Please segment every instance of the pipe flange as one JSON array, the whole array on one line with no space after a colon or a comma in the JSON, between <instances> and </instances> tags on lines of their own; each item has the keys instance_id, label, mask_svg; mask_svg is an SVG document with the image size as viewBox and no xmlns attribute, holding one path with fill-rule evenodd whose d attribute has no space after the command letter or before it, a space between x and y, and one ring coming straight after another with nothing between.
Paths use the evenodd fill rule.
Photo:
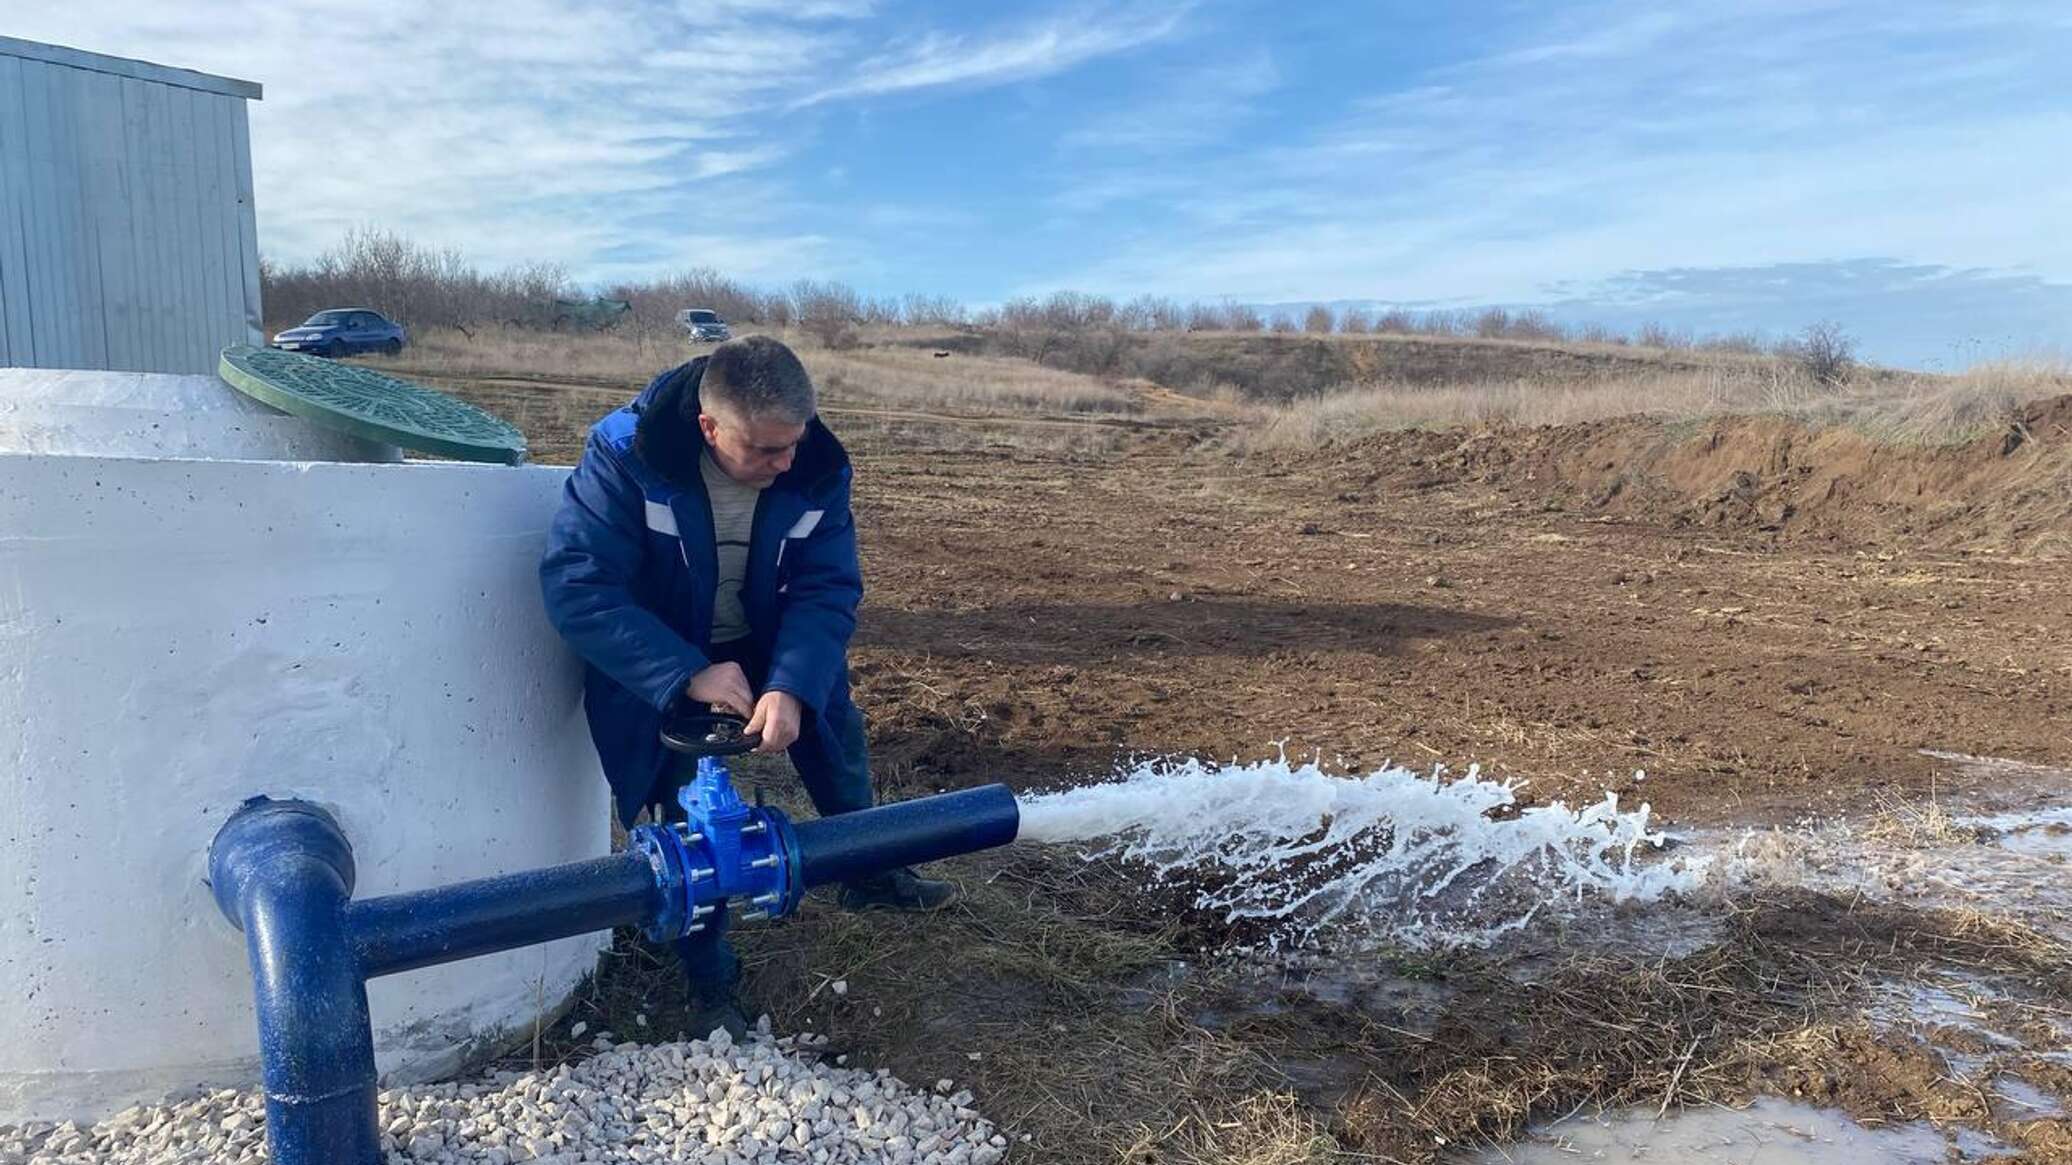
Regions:
<instances>
[{"instance_id":1,"label":"pipe flange","mask_svg":"<svg viewBox=\"0 0 2072 1165\"><path fill-rule=\"evenodd\" d=\"M652 922L642 931L649 941L659 943L684 937L688 932L685 928L692 911L687 856L675 831L664 826L650 824L636 827L629 834L629 844L646 857L654 873L658 899Z\"/></svg>"}]
</instances>

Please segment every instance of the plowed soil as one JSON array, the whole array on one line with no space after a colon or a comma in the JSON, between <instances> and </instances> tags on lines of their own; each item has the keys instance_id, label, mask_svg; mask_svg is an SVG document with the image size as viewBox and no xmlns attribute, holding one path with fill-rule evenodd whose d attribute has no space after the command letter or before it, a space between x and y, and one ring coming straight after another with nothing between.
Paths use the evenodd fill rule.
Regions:
<instances>
[{"instance_id":1,"label":"plowed soil","mask_svg":"<svg viewBox=\"0 0 2072 1165\"><path fill-rule=\"evenodd\" d=\"M937 784L1002 778L1041 785L1105 770L1119 753L1256 757L1278 747L1353 763L1470 764L1531 779L1530 795L1594 799L1608 788L1682 818L1739 820L1842 809L1952 781L1925 748L2063 764L2072 758L2072 563L2051 553L2068 545L2065 402L2038 409L2024 441L1909 452L1766 420L1731 421L1679 438L1644 420L1530 433L1393 434L1348 450L1239 463L1180 434L1138 436L1111 455L1067 459L1000 446L976 453L866 448L856 486L870 592L854 658L881 752Z\"/></svg>"}]
</instances>

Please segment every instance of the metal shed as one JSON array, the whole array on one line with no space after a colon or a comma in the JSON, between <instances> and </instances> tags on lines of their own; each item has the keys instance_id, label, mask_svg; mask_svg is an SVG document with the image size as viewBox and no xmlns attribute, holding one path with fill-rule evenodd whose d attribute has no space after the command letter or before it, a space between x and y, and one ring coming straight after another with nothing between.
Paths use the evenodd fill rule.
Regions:
<instances>
[{"instance_id":1,"label":"metal shed","mask_svg":"<svg viewBox=\"0 0 2072 1165\"><path fill-rule=\"evenodd\" d=\"M262 342L259 269L246 101L262 97L259 84L0 36L0 366L190 373L213 372L222 346Z\"/></svg>"}]
</instances>

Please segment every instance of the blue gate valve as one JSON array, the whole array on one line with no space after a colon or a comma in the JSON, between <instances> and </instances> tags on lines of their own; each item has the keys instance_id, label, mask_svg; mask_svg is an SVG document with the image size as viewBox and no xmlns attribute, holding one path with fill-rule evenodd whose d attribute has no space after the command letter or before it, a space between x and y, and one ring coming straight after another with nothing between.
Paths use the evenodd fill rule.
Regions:
<instances>
[{"instance_id":1,"label":"blue gate valve","mask_svg":"<svg viewBox=\"0 0 2072 1165\"><path fill-rule=\"evenodd\" d=\"M669 941L702 931L735 900L745 904L740 920L754 922L782 917L796 909L805 889L794 829L781 810L743 802L734 787L724 758L753 751L761 742L738 716L700 714L674 718L661 729L662 744L673 751L696 758L695 776L676 793L686 821L643 825L630 832L629 844L648 858L666 900L645 934L653 942Z\"/></svg>"}]
</instances>

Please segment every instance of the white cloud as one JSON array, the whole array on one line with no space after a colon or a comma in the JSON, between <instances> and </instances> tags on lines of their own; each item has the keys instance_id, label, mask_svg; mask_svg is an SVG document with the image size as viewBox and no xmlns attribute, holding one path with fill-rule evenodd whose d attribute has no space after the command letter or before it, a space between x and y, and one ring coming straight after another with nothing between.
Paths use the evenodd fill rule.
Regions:
<instances>
[{"instance_id":1,"label":"white cloud","mask_svg":"<svg viewBox=\"0 0 2072 1165\"><path fill-rule=\"evenodd\" d=\"M1314 132L1296 127L1280 142L1235 148L1193 165L1087 165L1052 197L1058 213L1087 223L1124 218L1153 224L1087 265L1030 280L1123 294L1232 295L1255 301L1356 298L1531 302L1555 279L1605 277L1621 270L1815 261L1873 255L1913 262L2024 268L2057 280L2072 277L2072 235L2054 228L2072 181L2072 118L2051 71L2072 45L2040 21L2037 5L1992 24L1891 29L1863 5L1797 4L1675 9L1606 2L1571 9L1556 26L1528 28L1484 58L1405 77Z\"/></svg>"},{"instance_id":2,"label":"white cloud","mask_svg":"<svg viewBox=\"0 0 2072 1165\"><path fill-rule=\"evenodd\" d=\"M671 204L696 205L700 234L644 240L658 254L686 248L710 254L715 232L745 231L730 252L745 257L800 254L814 236L769 224L770 191L731 204L714 183L767 169L785 159L794 141L768 136L763 121L846 51L864 3L781 4L773 0L705 0L676 9L647 5L595 5L576 0L516 0L459 9L372 2L343 15L252 0L224 0L175 8L126 0L83 0L16 16L9 34L256 80L266 87L251 113L262 249L275 258L306 259L354 224L379 224L430 244L459 246L471 259L491 265L545 258L585 271L599 248L624 243L629 212L664 218Z\"/></svg>"},{"instance_id":3,"label":"white cloud","mask_svg":"<svg viewBox=\"0 0 2072 1165\"><path fill-rule=\"evenodd\" d=\"M937 87L996 85L1059 73L1089 61L1160 40L1177 28L1189 5L1168 6L1127 6L1112 10L1084 10L1046 18L1002 35L982 38L934 31L860 62L847 78L802 98L799 105L814 105L842 98L873 96Z\"/></svg>"}]
</instances>

